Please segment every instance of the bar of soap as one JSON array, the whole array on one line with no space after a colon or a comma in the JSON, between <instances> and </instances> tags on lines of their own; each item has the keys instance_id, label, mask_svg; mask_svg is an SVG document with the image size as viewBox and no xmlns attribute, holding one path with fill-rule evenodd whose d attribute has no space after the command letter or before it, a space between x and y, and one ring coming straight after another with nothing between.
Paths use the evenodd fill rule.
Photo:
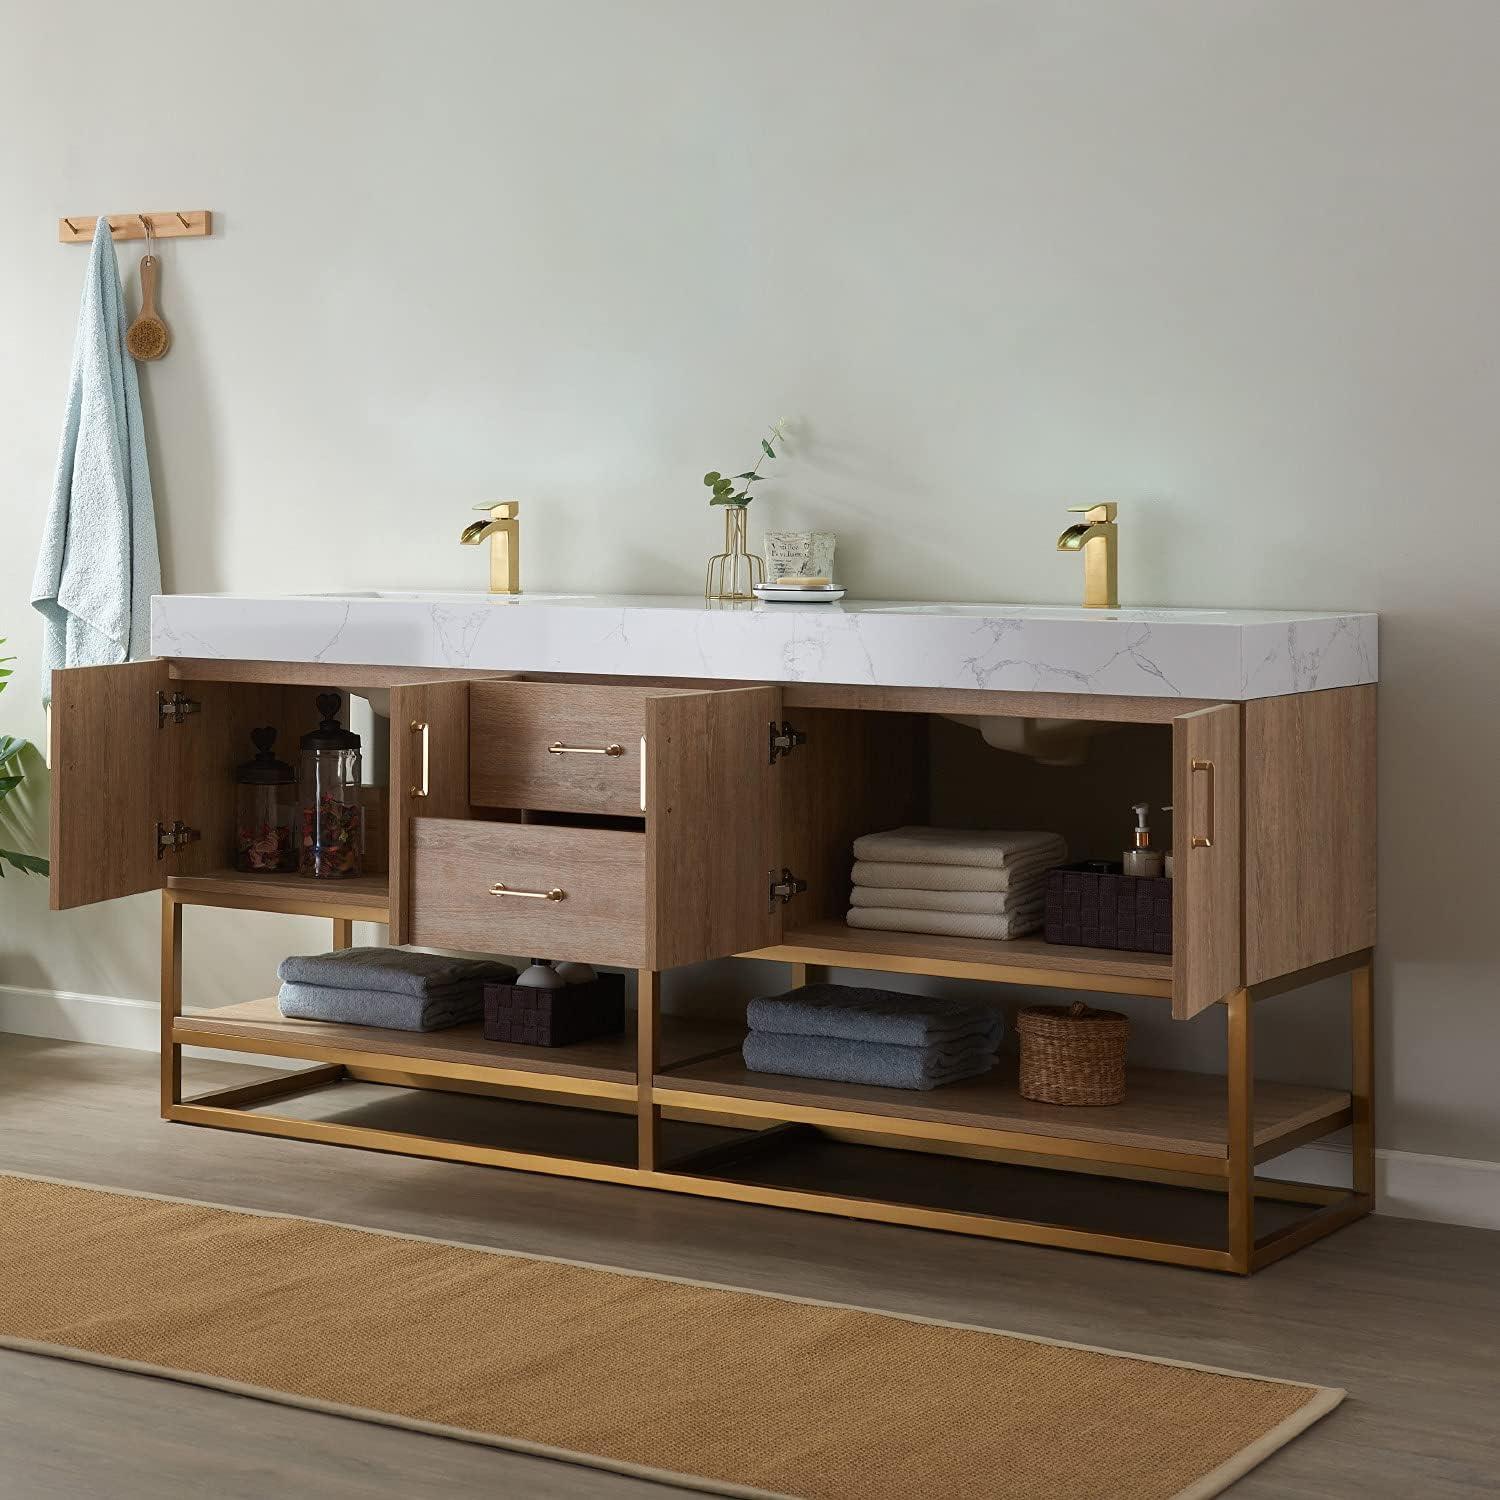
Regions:
<instances>
[{"instance_id":1,"label":"bar of soap","mask_svg":"<svg viewBox=\"0 0 1500 1500\"><path fill-rule=\"evenodd\" d=\"M831 579L827 576L783 575L776 580L777 584L787 586L799 586L810 587L830 585Z\"/></svg>"}]
</instances>

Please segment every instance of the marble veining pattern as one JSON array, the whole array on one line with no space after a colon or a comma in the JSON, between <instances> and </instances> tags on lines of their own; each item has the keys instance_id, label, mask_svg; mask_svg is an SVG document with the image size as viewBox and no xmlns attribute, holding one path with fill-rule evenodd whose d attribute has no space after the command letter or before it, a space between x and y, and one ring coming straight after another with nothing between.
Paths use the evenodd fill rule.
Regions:
<instances>
[{"instance_id":1,"label":"marble veining pattern","mask_svg":"<svg viewBox=\"0 0 1500 1500\"><path fill-rule=\"evenodd\" d=\"M526 596L511 601L482 594L351 593L293 596L169 595L152 600L152 649L162 656L564 673L579 673L1238 700L1371 682L1377 678L1377 622L1374 614L1147 609L1100 612L1066 607L881 603L708 605L696 598L636 596Z\"/></svg>"}]
</instances>

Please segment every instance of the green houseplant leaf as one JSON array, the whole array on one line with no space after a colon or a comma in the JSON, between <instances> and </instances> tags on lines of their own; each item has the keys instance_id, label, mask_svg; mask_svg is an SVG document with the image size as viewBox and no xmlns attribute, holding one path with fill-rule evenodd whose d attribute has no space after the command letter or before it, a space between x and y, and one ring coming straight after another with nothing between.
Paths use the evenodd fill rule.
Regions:
<instances>
[{"instance_id":1,"label":"green houseplant leaf","mask_svg":"<svg viewBox=\"0 0 1500 1500\"><path fill-rule=\"evenodd\" d=\"M25 773L20 764L23 754L31 748L28 742L9 735L0 734L0 802L4 802L24 781ZM4 876L6 863L22 873L50 874L49 862L45 857L17 851L0 846L0 877ZM11 671L4 663L14 660L14 656L0 658L0 691L3 691Z\"/></svg>"}]
</instances>

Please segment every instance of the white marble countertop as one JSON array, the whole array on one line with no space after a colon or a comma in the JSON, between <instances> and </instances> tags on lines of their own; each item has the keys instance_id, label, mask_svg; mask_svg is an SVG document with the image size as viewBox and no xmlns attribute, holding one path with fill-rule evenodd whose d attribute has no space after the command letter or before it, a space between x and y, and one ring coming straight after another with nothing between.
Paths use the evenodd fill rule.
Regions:
<instances>
[{"instance_id":1,"label":"white marble countertop","mask_svg":"<svg viewBox=\"0 0 1500 1500\"><path fill-rule=\"evenodd\" d=\"M340 593L269 596L210 594L157 595L152 601L152 654L173 657L617 675L1241 700L1372 682L1377 678L1377 616L1368 613L1050 606L843 600L837 603L719 604L688 596L531 594L509 597L479 593L354 590Z\"/></svg>"}]
</instances>

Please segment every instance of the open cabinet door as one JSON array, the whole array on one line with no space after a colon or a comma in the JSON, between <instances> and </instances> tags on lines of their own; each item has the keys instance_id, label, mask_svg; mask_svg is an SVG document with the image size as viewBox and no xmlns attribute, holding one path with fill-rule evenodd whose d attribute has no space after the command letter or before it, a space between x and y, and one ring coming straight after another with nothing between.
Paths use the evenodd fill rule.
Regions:
<instances>
[{"instance_id":1,"label":"open cabinet door","mask_svg":"<svg viewBox=\"0 0 1500 1500\"><path fill-rule=\"evenodd\" d=\"M1180 1020L1197 1014L1243 985L1242 930L1241 706L1232 703L1182 716L1173 722L1174 875L1173 945L1174 951L1173 1015Z\"/></svg>"},{"instance_id":2,"label":"open cabinet door","mask_svg":"<svg viewBox=\"0 0 1500 1500\"><path fill-rule=\"evenodd\" d=\"M646 703L645 805L647 840L645 912L654 924L651 967L659 970L772 945L780 940L782 903L771 894L771 885L780 878L778 772L770 753L771 725L780 720L781 694L776 687L757 687L655 696Z\"/></svg>"},{"instance_id":3,"label":"open cabinet door","mask_svg":"<svg viewBox=\"0 0 1500 1500\"><path fill-rule=\"evenodd\" d=\"M177 748L159 710L160 695L171 697L172 686L165 660L54 670L50 730L51 754L50 907L61 910L164 887L173 866L170 858L159 855L157 824L169 825L177 814L165 805Z\"/></svg>"},{"instance_id":4,"label":"open cabinet door","mask_svg":"<svg viewBox=\"0 0 1500 1500\"><path fill-rule=\"evenodd\" d=\"M394 944L410 942L411 908L411 820L416 817L468 819L470 812L469 771L469 682L461 679L393 687L390 696L390 811L389 856L390 941Z\"/></svg>"}]
</instances>

